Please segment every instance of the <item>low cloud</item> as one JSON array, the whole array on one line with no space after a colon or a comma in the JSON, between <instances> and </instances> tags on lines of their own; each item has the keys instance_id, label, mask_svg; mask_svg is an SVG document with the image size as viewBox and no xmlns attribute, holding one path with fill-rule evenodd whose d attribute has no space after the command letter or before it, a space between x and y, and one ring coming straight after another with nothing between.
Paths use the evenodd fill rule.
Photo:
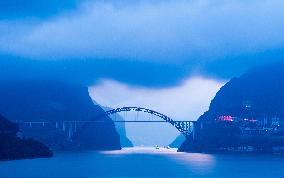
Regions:
<instances>
[{"instance_id":1,"label":"low cloud","mask_svg":"<svg viewBox=\"0 0 284 178\"><path fill-rule=\"evenodd\" d=\"M100 83L96 85L89 88L89 92L91 97L96 101L102 105L107 106L114 108L126 106L133 106L144 107L155 110L162 113L166 114L171 117L177 120L196 120L203 112L207 111L211 100L215 95L216 93L225 82L196 77L185 80L182 84L178 86L161 89L152 89L137 87L133 87L126 84L121 83L109 80L104 80Z\"/></svg>"}]
</instances>

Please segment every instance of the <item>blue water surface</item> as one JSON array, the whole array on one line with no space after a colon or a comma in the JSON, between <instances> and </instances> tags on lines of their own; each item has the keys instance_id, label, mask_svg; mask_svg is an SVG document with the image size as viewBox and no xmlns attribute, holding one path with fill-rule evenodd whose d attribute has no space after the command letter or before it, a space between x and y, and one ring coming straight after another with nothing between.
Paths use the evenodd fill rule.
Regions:
<instances>
[{"instance_id":1,"label":"blue water surface","mask_svg":"<svg viewBox=\"0 0 284 178\"><path fill-rule=\"evenodd\" d=\"M177 153L173 150L162 150L133 148L131 149L125 149L121 151L97 152L66 152L56 153L55 157L51 158L19 160L13 161L4 161L0 162L0 178L136 178L202 178L284 178L284 155L246 155L218 154L214 155L210 154L184 153Z\"/></svg>"}]
</instances>

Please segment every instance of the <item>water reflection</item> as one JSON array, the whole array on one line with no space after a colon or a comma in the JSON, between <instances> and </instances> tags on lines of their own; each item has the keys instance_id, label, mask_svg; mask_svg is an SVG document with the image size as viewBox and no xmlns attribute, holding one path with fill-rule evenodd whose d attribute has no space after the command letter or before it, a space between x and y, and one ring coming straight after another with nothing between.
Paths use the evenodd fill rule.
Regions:
<instances>
[{"instance_id":1,"label":"water reflection","mask_svg":"<svg viewBox=\"0 0 284 178\"><path fill-rule=\"evenodd\" d=\"M176 161L176 163L184 166L188 168L192 172L199 175L203 175L208 174L213 171L216 165L216 160L214 156L209 154L191 153L182 153L178 155L173 155L170 157L171 159Z\"/></svg>"},{"instance_id":2,"label":"water reflection","mask_svg":"<svg viewBox=\"0 0 284 178\"><path fill-rule=\"evenodd\" d=\"M185 153L177 152L177 149L172 149L174 148L168 149L164 148L156 149L153 147L137 147L133 148L125 148L121 150L113 151L105 151L100 153L110 156L115 156L122 157L123 155L142 154L154 155L158 156L160 155L168 159L172 162L182 167L186 168L190 172L197 175L204 175L208 174L213 171L216 164L216 160L214 156L209 154L191 153Z\"/></svg>"},{"instance_id":3,"label":"water reflection","mask_svg":"<svg viewBox=\"0 0 284 178\"><path fill-rule=\"evenodd\" d=\"M176 148L173 148L169 149L165 148L155 149L155 147L132 147L128 148L123 148L122 150L106 151L101 151L100 153L108 155L113 155L120 154L118 155L125 154L180 154L179 151L178 153Z\"/></svg>"}]
</instances>

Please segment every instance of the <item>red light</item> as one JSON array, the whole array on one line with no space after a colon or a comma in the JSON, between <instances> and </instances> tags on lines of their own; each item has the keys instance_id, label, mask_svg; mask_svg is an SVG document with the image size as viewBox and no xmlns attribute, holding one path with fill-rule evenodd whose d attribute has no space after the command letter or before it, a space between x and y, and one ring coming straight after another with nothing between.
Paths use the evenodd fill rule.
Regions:
<instances>
[{"instance_id":1,"label":"red light","mask_svg":"<svg viewBox=\"0 0 284 178\"><path fill-rule=\"evenodd\" d=\"M231 116L219 116L218 119L220 121L227 121L232 122L233 121L233 117Z\"/></svg>"}]
</instances>

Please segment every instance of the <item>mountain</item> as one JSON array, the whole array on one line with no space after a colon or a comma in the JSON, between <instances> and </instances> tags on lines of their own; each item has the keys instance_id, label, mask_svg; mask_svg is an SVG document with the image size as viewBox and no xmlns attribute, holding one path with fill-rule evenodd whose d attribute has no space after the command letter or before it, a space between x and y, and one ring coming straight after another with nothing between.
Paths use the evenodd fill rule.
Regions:
<instances>
[{"instance_id":1,"label":"mountain","mask_svg":"<svg viewBox=\"0 0 284 178\"><path fill-rule=\"evenodd\" d=\"M42 142L56 150L75 149L86 149L105 150L120 149L120 143L119 136L115 129L114 125L110 118L104 115L104 111L98 105L94 105L88 93L88 88L81 85L68 83L61 81L57 81L21 80L11 80L3 81L0 81L0 113L14 122L21 123L21 128L26 136L33 138ZM68 138L68 132L67 132L55 127L55 122L70 121L104 121L85 124L77 125L76 131L72 136L72 138ZM25 122L31 122L29 121L40 122L48 122L45 124L34 124L30 127L22 123Z\"/></svg>"},{"instance_id":2,"label":"mountain","mask_svg":"<svg viewBox=\"0 0 284 178\"><path fill-rule=\"evenodd\" d=\"M198 121L200 128L198 131L199 138L193 141L189 139L180 147L180 151L199 150L212 150L219 148L236 147L242 145L249 145L261 150L268 149L274 146L284 145L284 140L279 137L276 137L276 135L282 136L284 120L284 64L281 63L271 65L254 69L237 78L231 80L220 89L213 100L212 100L208 111L201 116Z\"/></svg>"},{"instance_id":3,"label":"mountain","mask_svg":"<svg viewBox=\"0 0 284 178\"><path fill-rule=\"evenodd\" d=\"M178 135L174 141L170 144L168 145L172 148L179 148L185 140L186 139L184 135L183 134L179 134L181 135Z\"/></svg>"},{"instance_id":4,"label":"mountain","mask_svg":"<svg viewBox=\"0 0 284 178\"><path fill-rule=\"evenodd\" d=\"M48 147L41 143L31 139L20 138L22 137L18 136L19 133L19 129L18 125L11 122L6 119L1 115L0 116L0 160L5 160L20 159L27 158L46 157L50 157L53 155L51 150Z\"/></svg>"},{"instance_id":5,"label":"mountain","mask_svg":"<svg viewBox=\"0 0 284 178\"><path fill-rule=\"evenodd\" d=\"M115 125L116 129L120 136L120 143L122 147L132 147L134 146L132 142L130 141L126 135L125 123L121 122L117 122L119 123L115 123ZM110 116L110 118L114 121L124 121L124 118L119 114L117 113ZM102 107L105 111L110 110L114 109L113 108L107 107L102 106Z\"/></svg>"}]
</instances>

